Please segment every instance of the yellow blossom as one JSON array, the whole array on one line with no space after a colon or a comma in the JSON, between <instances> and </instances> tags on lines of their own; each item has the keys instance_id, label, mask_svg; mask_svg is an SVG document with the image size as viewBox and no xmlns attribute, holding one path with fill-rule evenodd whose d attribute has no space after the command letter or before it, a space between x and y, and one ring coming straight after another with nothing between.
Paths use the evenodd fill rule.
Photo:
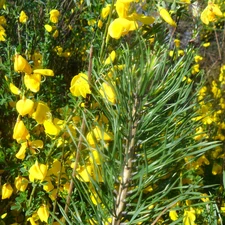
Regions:
<instances>
[{"instance_id":1,"label":"yellow blossom","mask_svg":"<svg viewBox=\"0 0 225 225\"><path fill-rule=\"evenodd\" d=\"M216 16L222 17L223 15L218 5L213 3L214 2L209 1L207 6L203 11L201 14L201 17L200 17L203 23L205 23L207 26L209 23L210 22L215 22L217 20Z\"/></svg>"},{"instance_id":2,"label":"yellow blossom","mask_svg":"<svg viewBox=\"0 0 225 225\"><path fill-rule=\"evenodd\" d=\"M17 190L23 192L25 191L28 185L29 181L25 178L21 176L17 176L19 177L16 177L14 183Z\"/></svg>"},{"instance_id":3,"label":"yellow blossom","mask_svg":"<svg viewBox=\"0 0 225 225\"><path fill-rule=\"evenodd\" d=\"M14 70L17 72L24 72L28 74L31 74L32 72L32 70L29 64L26 59L24 59L21 55L17 54L15 55L14 64Z\"/></svg>"},{"instance_id":4,"label":"yellow blossom","mask_svg":"<svg viewBox=\"0 0 225 225\"><path fill-rule=\"evenodd\" d=\"M137 29L138 27L138 25L136 21L131 21L127 19L123 18L116 18L109 26L108 31L109 35L113 38L118 39L122 36L127 35L129 31L133 31Z\"/></svg>"},{"instance_id":5,"label":"yellow blossom","mask_svg":"<svg viewBox=\"0 0 225 225\"><path fill-rule=\"evenodd\" d=\"M11 92L16 95L19 95L21 93L20 89L16 87L13 83L10 83L9 87Z\"/></svg>"},{"instance_id":6,"label":"yellow blossom","mask_svg":"<svg viewBox=\"0 0 225 225\"><path fill-rule=\"evenodd\" d=\"M32 111L34 106L34 102L31 100L24 97L23 99L19 100L16 104L16 108L19 114L19 115L23 116L28 114Z\"/></svg>"},{"instance_id":7,"label":"yellow blossom","mask_svg":"<svg viewBox=\"0 0 225 225\"><path fill-rule=\"evenodd\" d=\"M163 20L166 22L170 25L174 27L178 26L177 25L175 21L174 21L169 13L165 8L159 7L159 13Z\"/></svg>"},{"instance_id":8,"label":"yellow blossom","mask_svg":"<svg viewBox=\"0 0 225 225\"><path fill-rule=\"evenodd\" d=\"M104 63L106 65L113 63L116 57L116 52L113 50L107 58Z\"/></svg>"},{"instance_id":9,"label":"yellow blossom","mask_svg":"<svg viewBox=\"0 0 225 225\"><path fill-rule=\"evenodd\" d=\"M78 75L74 76L71 82L70 92L75 96L77 97L81 96L85 98L86 98L87 94L91 94L91 92L90 87L88 81L88 77L87 75L83 73L79 73Z\"/></svg>"},{"instance_id":10,"label":"yellow blossom","mask_svg":"<svg viewBox=\"0 0 225 225\"><path fill-rule=\"evenodd\" d=\"M177 210L172 210L169 212L169 216L172 221L176 221L178 219L178 215L176 211Z\"/></svg>"},{"instance_id":11,"label":"yellow blossom","mask_svg":"<svg viewBox=\"0 0 225 225\"><path fill-rule=\"evenodd\" d=\"M4 30L3 26L0 25L0 41L5 41L6 39L5 40L6 36L5 29Z\"/></svg>"},{"instance_id":12,"label":"yellow blossom","mask_svg":"<svg viewBox=\"0 0 225 225\"><path fill-rule=\"evenodd\" d=\"M16 156L16 158L23 160L25 157L26 150L27 146L27 142L23 142L22 144L21 142L21 146L19 150L15 156Z\"/></svg>"},{"instance_id":13,"label":"yellow blossom","mask_svg":"<svg viewBox=\"0 0 225 225\"><path fill-rule=\"evenodd\" d=\"M46 76L54 76L54 74L53 70L49 69L36 69L32 72L35 74L40 74Z\"/></svg>"},{"instance_id":14,"label":"yellow blossom","mask_svg":"<svg viewBox=\"0 0 225 225\"><path fill-rule=\"evenodd\" d=\"M104 82L101 86L101 87L99 91L103 98L107 99L110 102L114 104L116 103L116 96L114 91L112 87L112 85L111 87L108 83Z\"/></svg>"},{"instance_id":15,"label":"yellow blossom","mask_svg":"<svg viewBox=\"0 0 225 225\"><path fill-rule=\"evenodd\" d=\"M49 211L46 205L44 204L41 206L40 207L37 211L37 213L39 217L42 222L44 221L44 222L48 223Z\"/></svg>"},{"instance_id":16,"label":"yellow blossom","mask_svg":"<svg viewBox=\"0 0 225 225\"><path fill-rule=\"evenodd\" d=\"M195 211L191 206L190 208L184 211L184 215L183 222L184 225L195 225L196 216L195 215Z\"/></svg>"},{"instance_id":17,"label":"yellow blossom","mask_svg":"<svg viewBox=\"0 0 225 225\"><path fill-rule=\"evenodd\" d=\"M13 192L13 188L12 187L9 183L5 183L2 187L2 199L5 199L10 198Z\"/></svg>"},{"instance_id":18,"label":"yellow blossom","mask_svg":"<svg viewBox=\"0 0 225 225\"><path fill-rule=\"evenodd\" d=\"M109 14L111 6L111 4L107 4L107 6L102 9L101 13L101 17L102 19L106 19L106 18Z\"/></svg>"},{"instance_id":19,"label":"yellow blossom","mask_svg":"<svg viewBox=\"0 0 225 225\"><path fill-rule=\"evenodd\" d=\"M121 18L126 18L128 15L129 8L130 6L130 2L123 2L118 0L116 3L116 11L120 19Z\"/></svg>"},{"instance_id":20,"label":"yellow blossom","mask_svg":"<svg viewBox=\"0 0 225 225\"><path fill-rule=\"evenodd\" d=\"M53 23L58 23L58 17L60 16L60 12L58 10L54 9L50 11L50 21Z\"/></svg>"},{"instance_id":21,"label":"yellow blossom","mask_svg":"<svg viewBox=\"0 0 225 225\"><path fill-rule=\"evenodd\" d=\"M41 164L37 162L39 161L36 161L35 164L33 164L29 170L29 179L32 183L34 180L35 179L43 181L46 176L47 172L47 166L45 164Z\"/></svg>"},{"instance_id":22,"label":"yellow blossom","mask_svg":"<svg viewBox=\"0 0 225 225\"><path fill-rule=\"evenodd\" d=\"M6 20L4 16L0 16L0 25L6 25Z\"/></svg>"},{"instance_id":23,"label":"yellow blossom","mask_svg":"<svg viewBox=\"0 0 225 225\"><path fill-rule=\"evenodd\" d=\"M51 25L47 24L44 25L46 31L50 33L51 31L52 33L53 27Z\"/></svg>"},{"instance_id":24,"label":"yellow blossom","mask_svg":"<svg viewBox=\"0 0 225 225\"><path fill-rule=\"evenodd\" d=\"M33 74L29 75L27 73L24 77L24 82L27 89L30 90L35 93L39 91L40 89L41 79L41 75L39 74Z\"/></svg>"},{"instance_id":25,"label":"yellow blossom","mask_svg":"<svg viewBox=\"0 0 225 225\"><path fill-rule=\"evenodd\" d=\"M19 21L21 23L26 23L28 19L28 17L24 11L22 11L20 12Z\"/></svg>"},{"instance_id":26,"label":"yellow blossom","mask_svg":"<svg viewBox=\"0 0 225 225\"><path fill-rule=\"evenodd\" d=\"M32 118L35 119L38 124L43 124L45 120L49 119L49 116L51 116L51 113L49 108L46 103L45 103L41 101L39 101L37 105L36 111L32 114Z\"/></svg>"},{"instance_id":27,"label":"yellow blossom","mask_svg":"<svg viewBox=\"0 0 225 225\"><path fill-rule=\"evenodd\" d=\"M97 140L97 142L98 142L102 140L107 141L112 141L113 139L112 134L108 133L107 133L104 131L98 126L96 126L93 130L88 133L86 138L87 138L88 143L92 146L94 146Z\"/></svg>"},{"instance_id":28,"label":"yellow blossom","mask_svg":"<svg viewBox=\"0 0 225 225\"><path fill-rule=\"evenodd\" d=\"M18 143L19 142L28 140L30 135L29 134L29 133L22 120L18 120L15 125L14 127L13 134L13 139L16 139Z\"/></svg>"}]
</instances>

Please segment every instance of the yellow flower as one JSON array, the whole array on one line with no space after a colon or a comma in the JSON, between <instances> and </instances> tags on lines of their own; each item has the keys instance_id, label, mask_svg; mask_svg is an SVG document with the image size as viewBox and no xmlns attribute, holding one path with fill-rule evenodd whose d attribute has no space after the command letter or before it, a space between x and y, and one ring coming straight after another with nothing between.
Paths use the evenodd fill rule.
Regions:
<instances>
[{"instance_id":1,"label":"yellow flower","mask_svg":"<svg viewBox=\"0 0 225 225\"><path fill-rule=\"evenodd\" d=\"M44 221L44 222L48 223L49 211L46 205L44 203L37 211L37 213L39 217L42 222Z\"/></svg>"},{"instance_id":2,"label":"yellow flower","mask_svg":"<svg viewBox=\"0 0 225 225\"><path fill-rule=\"evenodd\" d=\"M102 20L98 20L98 25L99 29L101 29L103 25L103 24Z\"/></svg>"},{"instance_id":3,"label":"yellow flower","mask_svg":"<svg viewBox=\"0 0 225 225\"><path fill-rule=\"evenodd\" d=\"M15 55L14 64L14 70L17 72L24 72L28 74L31 74L32 72L32 70L29 64L26 59L24 59L21 55L17 54Z\"/></svg>"},{"instance_id":4,"label":"yellow flower","mask_svg":"<svg viewBox=\"0 0 225 225\"><path fill-rule=\"evenodd\" d=\"M92 175L92 171L93 173L92 169L93 169L91 165L90 164L86 165L77 167L76 171L77 173L76 178L83 182L90 182L90 178ZM70 166L73 167L73 164Z\"/></svg>"},{"instance_id":5,"label":"yellow flower","mask_svg":"<svg viewBox=\"0 0 225 225\"><path fill-rule=\"evenodd\" d=\"M116 10L119 17L120 18L126 18L128 15L129 8L130 6L130 2L123 2L118 0L116 3Z\"/></svg>"},{"instance_id":6,"label":"yellow flower","mask_svg":"<svg viewBox=\"0 0 225 225\"><path fill-rule=\"evenodd\" d=\"M6 35L5 30L0 24L0 41L5 41L6 39L5 40Z\"/></svg>"},{"instance_id":7,"label":"yellow flower","mask_svg":"<svg viewBox=\"0 0 225 225\"><path fill-rule=\"evenodd\" d=\"M35 119L38 124L43 124L45 120L49 119L49 116L52 116L49 114L51 114L50 110L46 103L45 103L41 101L39 102L38 102L36 110L32 115L32 118Z\"/></svg>"},{"instance_id":8,"label":"yellow flower","mask_svg":"<svg viewBox=\"0 0 225 225\"><path fill-rule=\"evenodd\" d=\"M37 163L39 162L37 160L34 165L30 167L32 168L29 169L29 179L32 183L34 180L35 179L43 181L47 174L47 166L44 164Z\"/></svg>"},{"instance_id":9,"label":"yellow flower","mask_svg":"<svg viewBox=\"0 0 225 225\"><path fill-rule=\"evenodd\" d=\"M109 56L109 58L108 56L104 63L104 65L106 65L110 64L114 62L116 56L116 52L114 51L112 51Z\"/></svg>"},{"instance_id":10,"label":"yellow flower","mask_svg":"<svg viewBox=\"0 0 225 225\"><path fill-rule=\"evenodd\" d=\"M53 23L58 23L58 17L60 16L60 12L58 10L54 9L50 11L50 21Z\"/></svg>"},{"instance_id":11,"label":"yellow flower","mask_svg":"<svg viewBox=\"0 0 225 225\"><path fill-rule=\"evenodd\" d=\"M18 143L19 142L28 140L30 135L29 134L29 133L22 120L18 120L15 125L14 127L13 134L13 139L16 139Z\"/></svg>"},{"instance_id":12,"label":"yellow flower","mask_svg":"<svg viewBox=\"0 0 225 225\"><path fill-rule=\"evenodd\" d=\"M47 192L49 192L53 190L54 188L53 183L52 185L51 178L50 177L46 177L44 181L46 183L43 185L43 189Z\"/></svg>"},{"instance_id":13,"label":"yellow flower","mask_svg":"<svg viewBox=\"0 0 225 225\"><path fill-rule=\"evenodd\" d=\"M2 199L5 199L10 198L13 192L13 188L12 187L9 183L5 183L2 187Z\"/></svg>"},{"instance_id":14,"label":"yellow flower","mask_svg":"<svg viewBox=\"0 0 225 225\"><path fill-rule=\"evenodd\" d=\"M122 36L127 35L129 31L133 31L137 29L138 27L138 26L137 22L128 20L129 19L121 18L116 18L109 26L108 31L109 35L113 38L118 39Z\"/></svg>"},{"instance_id":15,"label":"yellow flower","mask_svg":"<svg viewBox=\"0 0 225 225\"><path fill-rule=\"evenodd\" d=\"M166 22L170 25L174 27L176 27L177 26L175 21L173 20L169 13L165 8L159 7L159 13L163 20Z\"/></svg>"},{"instance_id":16,"label":"yellow flower","mask_svg":"<svg viewBox=\"0 0 225 225\"><path fill-rule=\"evenodd\" d=\"M35 103L31 100L24 97L23 99L19 100L16 104L16 108L18 112L21 116L23 116L30 113L32 111L34 104Z\"/></svg>"},{"instance_id":17,"label":"yellow flower","mask_svg":"<svg viewBox=\"0 0 225 225\"><path fill-rule=\"evenodd\" d=\"M223 173L222 172L222 166L215 162L213 163L212 174L215 175Z\"/></svg>"},{"instance_id":18,"label":"yellow flower","mask_svg":"<svg viewBox=\"0 0 225 225\"><path fill-rule=\"evenodd\" d=\"M100 128L99 126L96 126L93 130L88 133L86 138L88 142L91 146L94 146L96 142L98 142L102 140L105 141L112 141L113 139L112 135L109 133L107 133L101 129Z\"/></svg>"},{"instance_id":19,"label":"yellow flower","mask_svg":"<svg viewBox=\"0 0 225 225\"><path fill-rule=\"evenodd\" d=\"M34 74L28 75L27 73L24 77L24 83L27 89L35 93L39 91L40 89L41 79L41 75L39 74Z\"/></svg>"},{"instance_id":20,"label":"yellow flower","mask_svg":"<svg viewBox=\"0 0 225 225\"><path fill-rule=\"evenodd\" d=\"M46 24L44 26L46 30L46 31L50 33L53 29L53 27L51 26L52 25Z\"/></svg>"},{"instance_id":21,"label":"yellow flower","mask_svg":"<svg viewBox=\"0 0 225 225\"><path fill-rule=\"evenodd\" d=\"M19 177L16 177L14 182L16 189L22 192L24 192L26 189L28 185L29 181L25 178L21 176L17 176Z\"/></svg>"},{"instance_id":22,"label":"yellow flower","mask_svg":"<svg viewBox=\"0 0 225 225\"><path fill-rule=\"evenodd\" d=\"M71 85L70 90L73 95L77 97L80 96L84 97L85 99L87 94L91 94L90 85L89 87L88 81L88 77L87 75L83 73L79 73L78 75L74 76L71 82Z\"/></svg>"},{"instance_id":23,"label":"yellow flower","mask_svg":"<svg viewBox=\"0 0 225 225\"><path fill-rule=\"evenodd\" d=\"M135 21L138 21L142 23L143 24L150 25L148 24L153 24L155 20L155 18L150 16L146 16L143 14L132 13L132 14L127 17L127 19Z\"/></svg>"},{"instance_id":24,"label":"yellow flower","mask_svg":"<svg viewBox=\"0 0 225 225\"><path fill-rule=\"evenodd\" d=\"M43 124L45 129L45 133L51 135L58 135L60 131L60 129L51 121L53 120L45 120Z\"/></svg>"},{"instance_id":25,"label":"yellow flower","mask_svg":"<svg viewBox=\"0 0 225 225\"><path fill-rule=\"evenodd\" d=\"M213 3L214 2L209 1L208 4L208 5L203 11L201 14L201 17L200 17L203 23L205 23L207 26L209 23L210 22L215 22L217 20L216 16L222 17L223 15L218 5Z\"/></svg>"},{"instance_id":26,"label":"yellow flower","mask_svg":"<svg viewBox=\"0 0 225 225\"><path fill-rule=\"evenodd\" d=\"M15 156L16 156L16 158L23 160L25 157L26 150L27 146L27 142L23 142L21 145L20 149L19 150Z\"/></svg>"},{"instance_id":27,"label":"yellow flower","mask_svg":"<svg viewBox=\"0 0 225 225\"><path fill-rule=\"evenodd\" d=\"M54 74L53 70L49 69L36 69L32 72L35 74L40 74L46 76L54 76Z\"/></svg>"},{"instance_id":28,"label":"yellow flower","mask_svg":"<svg viewBox=\"0 0 225 225\"><path fill-rule=\"evenodd\" d=\"M101 13L101 17L102 19L106 19L106 18L109 14L111 6L111 4L107 4L107 6L102 9Z\"/></svg>"},{"instance_id":29,"label":"yellow flower","mask_svg":"<svg viewBox=\"0 0 225 225\"><path fill-rule=\"evenodd\" d=\"M207 43L203 43L202 46L206 48L210 46L210 42L205 42Z\"/></svg>"},{"instance_id":30,"label":"yellow flower","mask_svg":"<svg viewBox=\"0 0 225 225\"><path fill-rule=\"evenodd\" d=\"M176 221L178 219L178 215L176 211L177 210L172 210L169 212L169 216L172 221Z\"/></svg>"},{"instance_id":31,"label":"yellow flower","mask_svg":"<svg viewBox=\"0 0 225 225\"><path fill-rule=\"evenodd\" d=\"M19 18L19 22L22 23L26 23L28 19L28 17L24 11L21 11Z\"/></svg>"},{"instance_id":32,"label":"yellow flower","mask_svg":"<svg viewBox=\"0 0 225 225\"><path fill-rule=\"evenodd\" d=\"M116 96L114 91L112 87L108 84L104 82L101 86L101 87L100 91L99 91L103 98L107 99L110 102L114 104L116 103Z\"/></svg>"},{"instance_id":33,"label":"yellow flower","mask_svg":"<svg viewBox=\"0 0 225 225\"><path fill-rule=\"evenodd\" d=\"M31 224L32 225L37 225L39 224L35 222L39 220L38 214L37 216L37 213L34 213L32 216L27 219L27 222L28 220Z\"/></svg>"},{"instance_id":34,"label":"yellow flower","mask_svg":"<svg viewBox=\"0 0 225 225\"><path fill-rule=\"evenodd\" d=\"M6 25L6 20L4 16L0 16L0 25Z\"/></svg>"},{"instance_id":35,"label":"yellow flower","mask_svg":"<svg viewBox=\"0 0 225 225\"><path fill-rule=\"evenodd\" d=\"M183 222L184 225L195 225L196 216L195 215L195 211L191 206L189 209L184 211L184 215Z\"/></svg>"},{"instance_id":36,"label":"yellow flower","mask_svg":"<svg viewBox=\"0 0 225 225\"><path fill-rule=\"evenodd\" d=\"M11 92L16 95L19 95L21 93L20 89L16 87L13 83L10 83L9 87Z\"/></svg>"}]
</instances>

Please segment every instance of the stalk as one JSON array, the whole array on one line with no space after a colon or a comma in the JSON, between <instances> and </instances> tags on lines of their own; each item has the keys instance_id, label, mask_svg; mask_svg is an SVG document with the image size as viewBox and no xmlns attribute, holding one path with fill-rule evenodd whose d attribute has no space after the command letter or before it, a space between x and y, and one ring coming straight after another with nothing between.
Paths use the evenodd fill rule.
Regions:
<instances>
[{"instance_id":1,"label":"stalk","mask_svg":"<svg viewBox=\"0 0 225 225\"><path fill-rule=\"evenodd\" d=\"M112 220L112 225L119 225L121 222L122 214L125 208L125 202L128 192L130 184L132 171L133 161L135 153L136 140L135 140L137 132L137 126L138 122L136 109L138 108L139 102L137 96L135 96L135 101L132 110L132 118L135 120L131 120L130 125L130 132L129 137L126 144L125 154L124 161L124 166L122 174L122 180L120 184L115 206L115 215L113 215Z\"/></svg>"}]
</instances>

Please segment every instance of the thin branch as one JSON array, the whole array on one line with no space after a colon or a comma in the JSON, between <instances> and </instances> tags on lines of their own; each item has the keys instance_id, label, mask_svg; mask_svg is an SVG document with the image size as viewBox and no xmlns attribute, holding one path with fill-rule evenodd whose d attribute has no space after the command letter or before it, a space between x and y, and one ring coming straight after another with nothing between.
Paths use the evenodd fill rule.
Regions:
<instances>
[{"instance_id":1,"label":"thin branch","mask_svg":"<svg viewBox=\"0 0 225 225\"><path fill-rule=\"evenodd\" d=\"M113 215L112 220L112 225L119 225L121 222L122 215L125 207L125 201L128 194L128 190L130 185L132 168L133 164L133 160L135 149L136 142L135 138L136 136L138 119L136 117L137 112L136 111L138 107L139 103L136 95L132 111L132 118L135 118L133 123L133 121L131 120L129 137L127 141L125 152L124 165L124 167L122 175L122 180L120 184L115 207L115 215Z\"/></svg>"}]
</instances>

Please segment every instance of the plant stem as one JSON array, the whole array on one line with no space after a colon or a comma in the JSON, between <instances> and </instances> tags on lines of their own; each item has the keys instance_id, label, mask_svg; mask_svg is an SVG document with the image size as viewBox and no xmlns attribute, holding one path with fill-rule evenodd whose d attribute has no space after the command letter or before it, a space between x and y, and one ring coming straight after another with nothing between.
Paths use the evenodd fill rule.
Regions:
<instances>
[{"instance_id":1,"label":"plant stem","mask_svg":"<svg viewBox=\"0 0 225 225\"><path fill-rule=\"evenodd\" d=\"M131 179L132 165L132 161L134 157L136 143L135 136L136 138L138 120L137 117L136 109L137 109L139 104L137 96L136 95L134 104L132 110L132 118L134 118L134 120L130 122L130 132L129 137L126 144L125 154L124 161L124 166L122 174L122 180L120 184L115 207L115 215L113 215L112 221L112 225L119 225L121 221L122 215L123 210L124 212L125 204L125 199L126 199L129 186Z\"/></svg>"}]
</instances>

